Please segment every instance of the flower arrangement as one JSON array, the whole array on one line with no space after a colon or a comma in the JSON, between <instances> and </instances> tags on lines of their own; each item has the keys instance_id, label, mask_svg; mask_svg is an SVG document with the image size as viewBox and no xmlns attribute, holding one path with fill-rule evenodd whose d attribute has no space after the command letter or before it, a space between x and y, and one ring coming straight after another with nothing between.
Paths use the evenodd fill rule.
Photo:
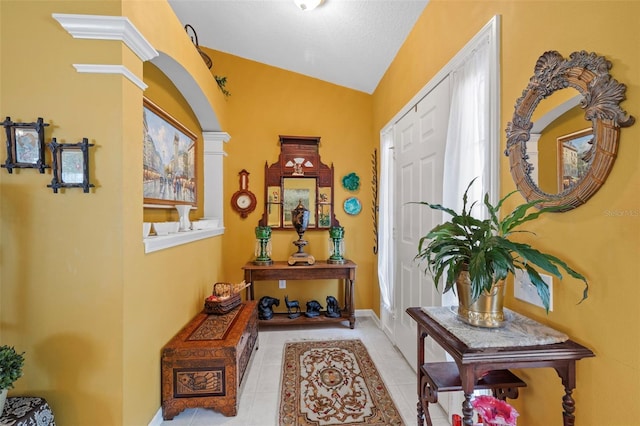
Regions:
<instances>
[{"instance_id":1,"label":"flower arrangement","mask_svg":"<svg viewBox=\"0 0 640 426\"><path fill-rule=\"evenodd\" d=\"M4 345L0 347L0 390L9 389L14 388L14 382L22 376L22 370L24 363L24 353L18 354L14 348Z\"/></svg>"},{"instance_id":2,"label":"flower arrangement","mask_svg":"<svg viewBox=\"0 0 640 426\"><path fill-rule=\"evenodd\" d=\"M481 395L475 397L471 402L473 407L482 419L484 426L495 426L499 425L508 426L516 426L516 420L519 414L514 408L507 403L494 397L486 395Z\"/></svg>"}]
</instances>

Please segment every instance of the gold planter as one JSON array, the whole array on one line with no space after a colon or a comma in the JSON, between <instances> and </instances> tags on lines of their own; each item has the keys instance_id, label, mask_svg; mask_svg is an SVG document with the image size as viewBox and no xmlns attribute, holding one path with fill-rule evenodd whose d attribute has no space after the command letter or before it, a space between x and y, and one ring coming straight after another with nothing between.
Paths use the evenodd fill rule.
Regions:
<instances>
[{"instance_id":1,"label":"gold planter","mask_svg":"<svg viewBox=\"0 0 640 426\"><path fill-rule=\"evenodd\" d=\"M475 326L489 328L494 328L501 327L504 323L504 314L503 310L505 287L505 281L503 280L493 285L490 292L483 292L479 298L474 302L472 302L471 282L468 271L462 271L458 276L456 283L456 288L459 301L458 312L458 316L462 321Z\"/></svg>"}]
</instances>

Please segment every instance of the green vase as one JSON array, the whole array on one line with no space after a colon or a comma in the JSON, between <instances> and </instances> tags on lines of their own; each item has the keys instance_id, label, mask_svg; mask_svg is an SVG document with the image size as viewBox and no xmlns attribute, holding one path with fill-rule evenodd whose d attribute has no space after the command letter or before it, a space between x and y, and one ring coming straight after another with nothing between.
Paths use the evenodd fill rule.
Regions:
<instances>
[{"instance_id":1,"label":"green vase","mask_svg":"<svg viewBox=\"0 0 640 426\"><path fill-rule=\"evenodd\" d=\"M255 228L256 244L256 251L255 249L256 259L252 262L257 265L271 265L273 262L270 257L271 251L271 228L268 226L258 226Z\"/></svg>"},{"instance_id":2,"label":"green vase","mask_svg":"<svg viewBox=\"0 0 640 426\"><path fill-rule=\"evenodd\" d=\"M330 256L327 262L331 264L345 264L344 253L344 228L340 226L334 226L329 229L330 241Z\"/></svg>"}]
</instances>

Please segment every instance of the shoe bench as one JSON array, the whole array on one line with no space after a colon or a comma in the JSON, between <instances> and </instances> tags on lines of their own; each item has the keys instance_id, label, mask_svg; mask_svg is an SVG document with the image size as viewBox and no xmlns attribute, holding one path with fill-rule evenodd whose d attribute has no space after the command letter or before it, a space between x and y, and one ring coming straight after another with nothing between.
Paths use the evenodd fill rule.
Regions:
<instances>
[{"instance_id":1,"label":"shoe bench","mask_svg":"<svg viewBox=\"0 0 640 426\"><path fill-rule=\"evenodd\" d=\"M420 368L420 387L419 391L420 399L419 404L421 404L427 426L433 426L428 409L428 405L437 403L438 399L438 392L462 391L463 389L457 365L453 362L431 362L423 364ZM507 398L514 399L518 398L518 387L526 387L526 383L508 370L494 370L488 372L478 380L475 385L474 389L478 390L483 389L492 391L494 397L503 400Z\"/></svg>"}]
</instances>

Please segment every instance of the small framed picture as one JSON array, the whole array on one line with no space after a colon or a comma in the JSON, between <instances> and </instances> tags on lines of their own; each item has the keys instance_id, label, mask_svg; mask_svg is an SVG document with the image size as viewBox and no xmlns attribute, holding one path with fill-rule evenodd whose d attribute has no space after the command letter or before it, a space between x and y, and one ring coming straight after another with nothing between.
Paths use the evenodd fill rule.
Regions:
<instances>
[{"instance_id":1,"label":"small framed picture","mask_svg":"<svg viewBox=\"0 0 640 426\"><path fill-rule=\"evenodd\" d=\"M589 168L593 154L593 128L587 128L576 132L562 136L557 138L558 154L558 190L560 193L574 186L586 173Z\"/></svg>"},{"instance_id":2,"label":"small framed picture","mask_svg":"<svg viewBox=\"0 0 640 426\"><path fill-rule=\"evenodd\" d=\"M89 181L89 161L88 148L94 144L88 144L88 138L83 138L82 142L74 144L59 144L54 137L48 145L52 153L53 161L53 179L48 187L52 188L54 193L57 193L59 188L82 188L85 193L89 193L89 188L94 187Z\"/></svg>"},{"instance_id":3,"label":"small framed picture","mask_svg":"<svg viewBox=\"0 0 640 426\"><path fill-rule=\"evenodd\" d=\"M12 122L9 116L2 122L6 132L6 143L7 157L5 163L1 166L7 169L9 173L13 173L13 168L34 168L39 169L40 173L44 173L44 169L50 167L45 164L44 153L44 128L49 124L43 122L43 118L38 118L36 122L30 123L20 123Z\"/></svg>"}]
</instances>

